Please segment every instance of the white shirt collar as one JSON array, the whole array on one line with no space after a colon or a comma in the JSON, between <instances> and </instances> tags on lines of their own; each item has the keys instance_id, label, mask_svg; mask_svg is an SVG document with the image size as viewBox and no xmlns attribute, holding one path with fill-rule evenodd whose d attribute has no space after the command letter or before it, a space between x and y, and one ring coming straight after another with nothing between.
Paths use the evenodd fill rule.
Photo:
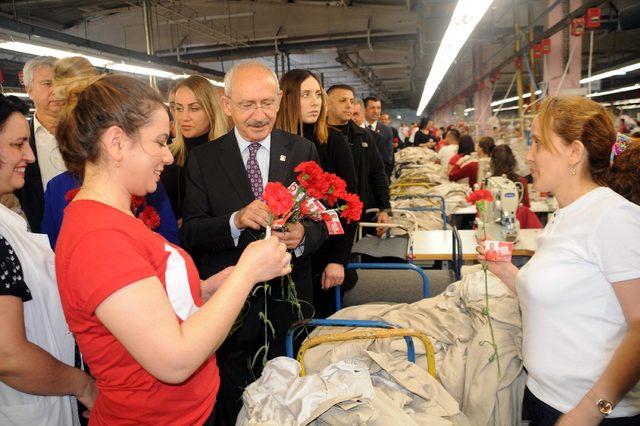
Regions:
<instances>
[{"instance_id":1,"label":"white shirt collar","mask_svg":"<svg viewBox=\"0 0 640 426\"><path fill-rule=\"evenodd\" d=\"M234 127L234 133L238 142L239 147L241 152L248 148L251 143L254 143L248 141L244 138L241 135L236 127ZM261 146L267 150L267 152L270 151L271 133L263 140L259 142Z\"/></svg>"},{"instance_id":2,"label":"white shirt collar","mask_svg":"<svg viewBox=\"0 0 640 426\"><path fill-rule=\"evenodd\" d=\"M33 116L34 130L34 134L36 134L40 128L41 128L48 133L48 134L53 136L46 128L37 118L37 116L35 112Z\"/></svg>"},{"instance_id":3,"label":"white shirt collar","mask_svg":"<svg viewBox=\"0 0 640 426\"><path fill-rule=\"evenodd\" d=\"M371 126L373 130L376 130L377 128L377 120L372 123L369 123L365 118L364 123L366 127Z\"/></svg>"}]
</instances>

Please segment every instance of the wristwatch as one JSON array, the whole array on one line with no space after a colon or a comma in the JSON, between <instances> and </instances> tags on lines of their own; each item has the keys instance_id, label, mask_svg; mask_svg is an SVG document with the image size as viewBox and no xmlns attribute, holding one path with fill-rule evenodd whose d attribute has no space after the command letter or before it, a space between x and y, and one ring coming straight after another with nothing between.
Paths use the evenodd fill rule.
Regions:
<instances>
[{"instance_id":1,"label":"wristwatch","mask_svg":"<svg viewBox=\"0 0 640 426\"><path fill-rule=\"evenodd\" d=\"M606 416L612 413L613 409L613 404L608 401L598 397L589 389L587 396L591 401L593 401L596 406L601 413Z\"/></svg>"}]
</instances>

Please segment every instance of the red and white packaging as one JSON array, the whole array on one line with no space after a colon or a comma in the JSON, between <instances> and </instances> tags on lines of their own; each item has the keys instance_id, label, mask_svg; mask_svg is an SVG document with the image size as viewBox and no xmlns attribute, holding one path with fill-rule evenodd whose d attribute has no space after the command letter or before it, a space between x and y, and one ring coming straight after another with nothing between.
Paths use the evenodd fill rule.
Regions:
<instances>
[{"instance_id":1,"label":"red and white packaging","mask_svg":"<svg viewBox=\"0 0 640 426\"><path fill-rule=\"evenodd\" d=\"M325 206L321 202L314 198L308 197L304 202L304 204L309 213L310 218L316 221L321 220L321 214L327 210Z\"/></svg>"},{"instance_id":2,"label":"red and white packaging","mask_svg":"<svg viewBox=\"0 0 640 426\"><path fill-rule=\"evenodd\" d=\"M304 191L298 191L299 187L298 183L294 182L293 182L287 188L294 198L294 203L297 204L303 199L305 195Z\"/></svg>"},{"instance_id":3,"label":"red and white packaging","mask_svg":"<svg viewBox=\"0 0 640 426\"><path fill-rule=\"evenodd\" d=\"M514 248L514 243L512 242L485 240L483 246L485 250L485 257L487 261L510 262L511 260Z\"/></svg>"},{"instance_id":4,"label":"red and white packaging","mask_svg":"<svg viewBox=\"0 0 640 426\"><path fill-rule=\"evenodd\" d=\"M324 221L327 227L329 235L339 235L344 234L344 230L339 219L338 213L334 210L326 210L325 212L321 213L323 221Z\"/></svg>"},{"instance_id":5,"label":"red and white packaging","mask_svg":"<svg viewBox=\"0 0 640 426\"><path fill-rule=\"evenodd\" d=\"M276 219L271 223L270 228L271 228L278 231L282 229L291 215L292 213L293 212L289 212L288 214L280 218Z\"/></svg>"}]
</instances>

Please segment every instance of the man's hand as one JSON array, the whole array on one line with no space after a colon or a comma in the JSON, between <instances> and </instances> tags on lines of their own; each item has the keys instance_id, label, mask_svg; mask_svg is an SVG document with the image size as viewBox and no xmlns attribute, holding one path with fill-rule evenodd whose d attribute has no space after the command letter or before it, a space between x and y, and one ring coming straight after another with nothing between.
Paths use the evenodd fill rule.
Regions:
<instances>
[{"instance_id":1,"label":"man's hand","mask_svg":"<svg viewBox=\"0 0 640 426\"><path fill-rule=\"evenodd\" d=\"M389 217L388 213L384 212L379 212L377 216L377 223L389 223ZM376 228L376 235L379 237L383 236L386 232L388 228L380 227L381 228Z\"/></svg>"},{"instance_id":2,"label":"man's hand","mask_svg":"<svg viewBox=\"0 0 640 426\"><path fill-rule=\"evenodd\" d=\"M332 287L340 285L343 283L345 274L343 265L335 263L329 263L325 268L322 275L321 280L322 289L327 290Z\"/></svg>"},{"instance_id":3,"label":"man's hand","mask_svg":"<svg viewBox=\"0 0 640 426\"><path fill-rule=\"evenodd\" d=\"M288 228L286 232L273 231L271 235L278 237L280 241L286 245L287 249L292 250L298 247L300 243L304 237L305 232L304 227L300 222L295 222L288 225Z\"/></svg>"},{"instance_id":4,"label":"man's hand","mask_svg":"<svg viewBox=\"0 0 640 426\"><path fill-rule=\"evenodd\" d=\"M246 228L250 228L256 230L267 227L270 220L270 212L266 204L259 200L255 200L239 211L234 218L234 222L237 228L241 230Z\"/></svg>"}]
</instances>

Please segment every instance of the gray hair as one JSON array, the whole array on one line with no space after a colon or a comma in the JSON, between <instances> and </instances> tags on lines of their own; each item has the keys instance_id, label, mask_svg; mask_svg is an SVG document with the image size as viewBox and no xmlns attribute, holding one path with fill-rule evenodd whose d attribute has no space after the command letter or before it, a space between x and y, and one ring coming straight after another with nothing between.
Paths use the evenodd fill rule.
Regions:
<instances>
[{"instance_id":1,"label":"gray hair","mask_svg":"<svg viewBox=\"0 0 640 426\"><path fill-rule=\"evenodd\" d=\"M279 81L277 76L273 70L265 63L261 61L255 60L250 60L241 62L235 65L225 74L224 81L224 91L226 96L231 96L231 91L232 83L234 76L237 71L241 69L255 67L260 68L268 72L273 80L276 88L276 92L280 92Z\"/></svg>"},{"instance_id":2,"label":"gray hair","mask_svg":"<svg viewBox=\"0 0 640 426\"><path fill-rule=\"evenodd\" d=\"M23 81L25 86L31 88L33 87L33 79L35 71L39 68L47 66L53 68L57 59L51 56L38 56L31 59L25 63L23 70Z\"/></svg>"}]
</instances>

